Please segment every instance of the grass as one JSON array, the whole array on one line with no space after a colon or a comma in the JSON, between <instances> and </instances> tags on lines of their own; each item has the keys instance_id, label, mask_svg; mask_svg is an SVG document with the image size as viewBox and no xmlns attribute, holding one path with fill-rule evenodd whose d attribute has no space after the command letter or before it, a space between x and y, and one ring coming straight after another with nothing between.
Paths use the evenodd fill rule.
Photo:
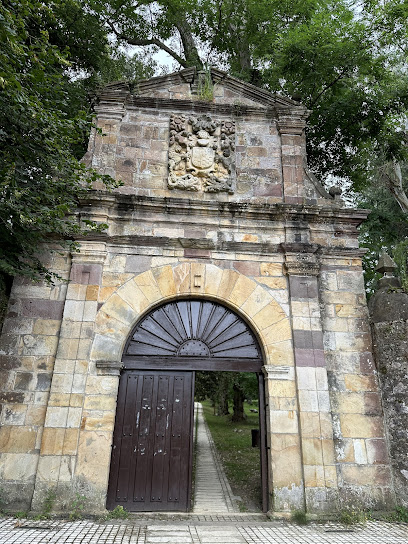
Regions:
<instances>
[{"instance_id":1,"label":"grass","mask_svg":"<svg viewBox=\"0 0 408 544\"><path fill-rule=\"evenodd\" d=\"M222 462L225 472L234 494L240 496L243 502L239 509L251 511L258 510L262 508L260 466L260 449L251 447L251 429L259 428L259 415L249 412L250 408L257 408L256 404L244 406L247 419L240 423L230 421L230 416L215 416L210 401L202 402L204 415L211 432L212 437Z\"/></svg>"}]
</instances>

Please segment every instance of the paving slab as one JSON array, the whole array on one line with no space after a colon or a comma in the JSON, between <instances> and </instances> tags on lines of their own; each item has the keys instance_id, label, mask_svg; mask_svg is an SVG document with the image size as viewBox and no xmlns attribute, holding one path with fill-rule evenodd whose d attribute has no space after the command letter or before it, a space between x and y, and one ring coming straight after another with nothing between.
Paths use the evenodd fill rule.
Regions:
<instances>
[{"instance_id":1,"label":"paving slab","mask_svg":"<svg viewBox=\"0 0 408 544\"><path fill-rule=\"evenodd\" d=\"M135 519L117 522L101 522L86 520L73 522L58 520L33 522L32 520L16 520L12 518L3 518L0 522L0 544L183 544L359 544L408 544L408 524L377 522L370 521L364 526L349 527L334 523L319 524L311 523L306 526L300 526L286 522L266 521L256 524L241 516L240 520L230 521L221 520L215 521L196 521L185 519L178 522L152 519L150 523L142 519Z\"/></svg>"},{"instance_id":2,"label":"paving slab","mask_svg":"<svg viewBox=\"0 0 408 544\"><path fill-rule=\"evenodd\" d=\"M207 424L204 419L202 407L201 403L195 403L195 416L197 421L195 487L194 492L194 501L193 514L209 514L213 513L218 514L237 512L237 508L230 485L226 477Z\"/></svg>"}]
</instances>

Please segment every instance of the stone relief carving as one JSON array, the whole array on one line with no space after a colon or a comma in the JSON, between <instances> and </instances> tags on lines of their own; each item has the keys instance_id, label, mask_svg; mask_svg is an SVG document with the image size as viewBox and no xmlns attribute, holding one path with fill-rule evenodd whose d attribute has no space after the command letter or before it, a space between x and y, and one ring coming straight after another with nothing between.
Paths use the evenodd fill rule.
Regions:
<instances>
[{"instance_id":1,"label":"stone relief carving","mask_svg":"<svg viewBox=\"0 0 408 544\"><path fill-rule=\"evenodd\" d=\"M168 162L169 167L168 188L173 189L181 189L190 191L219 192L233 193L233 173L235 165L235 123L229 120L215 121L208 115L192 116L188 117L180 114L173 114L170 119L169 157Z\"/></svg>"}]
</instances>

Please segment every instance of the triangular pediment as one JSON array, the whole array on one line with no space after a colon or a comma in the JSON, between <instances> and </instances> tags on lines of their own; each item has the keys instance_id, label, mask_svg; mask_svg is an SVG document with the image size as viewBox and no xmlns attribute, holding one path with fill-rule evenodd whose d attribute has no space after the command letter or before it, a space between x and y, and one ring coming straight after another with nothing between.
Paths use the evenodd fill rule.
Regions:
<instances>
[{"instance_id":1,"label":"triangular pediment","mask_svg":"<svg viewBox=\"0 0 408 544\"><path fill-rule=\"evenodd\" d=\"M305 109L301 104L287 97L272 93L231 76L227 73L211 67L211 78L214 85L214 103L220 103L242 105L264 108L278 107L283 109L288 108ZM133 96L164 98L187 99L197 99L197 87L199 72L194 68L188 68L173 73L155 77L138 82L132 91ZM116 89L120 83L112 84Z\"/></svg>"}]
</instances>

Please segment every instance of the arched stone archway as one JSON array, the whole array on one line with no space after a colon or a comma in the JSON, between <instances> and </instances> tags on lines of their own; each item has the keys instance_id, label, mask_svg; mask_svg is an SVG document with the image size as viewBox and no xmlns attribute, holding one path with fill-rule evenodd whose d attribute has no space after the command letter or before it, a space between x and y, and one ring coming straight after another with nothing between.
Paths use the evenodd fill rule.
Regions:
<instances>
[{"instance_id":1,"label":"arched stone archway","mask_svg":"<svg viewBox=\"0 0 408 544\"><path fill-rule=\"evenodd\" d=\"M250 325L257 338L263 354L267 416L269 491L270 497L279 496L284 508L294 509L302 507L304 498L300 441L298 421L298 410L290 318L279 304L261 284L233 270L220 268L214 265L185 262L174 266L168 265L151 269L130 279L115 291L99 310L95 323L95 333L91 351L91 363L98 374L107 374L109 383L106 387L106 401L102 399L104 391L100 390L101 404L109 408L103 413L112 423L110 432L87 445L87 429L80 432L80 451L75 472L78 478L84 477L97 490L101 497L105 495L108 483L109 464L99 465L98 470L89 472L89 458L96 455L96 447L100 460L110 458L116 404L112 402L116 395L123 351L129 334L140 318L164 302L189 297L198 297L219 302L232 309Z\"/></svg>"},{"instance_id":2,"label":"arched stone archway","mask_svg":"<svg viewBox=\"0 0 408 544\"><path fill-rule=\"evenodd\" d=\"M123 369L120 378L113 443L107 505L110 510L119 505L131 511L188 511L190 507L190 494L192 481L194 381L196 370L255 372L258 376L260 397L259 407L261 480L263 511L268 509L264 387L262 371L263 362L258 343L249 325L231 309L217 302L199 297L172 300L156 307L140 319L130 335L122 357Z\"/></svg>"},{"instance_id":3,"label":"arched stone archway","mask_svg":"<svg viewBox=\"0 0 408 544\"><path fill-rule=\"evenodd\" d=\"M132 328L139 318L156 306L166 301L180 297L191 296L198 296L219 301L238 313L250 324L256 335L263 351L266 365L282 365L293 366L293 352L292 348L290 320L283 309L262 285L233 270L225 270L209 264L183 263L173 267L169 265L147 271L129 280L111 295L99 311L96 318L95 337L91 353L91 360L96 361L119 362L127 339Z\"/></svg>"}]
</instances>

